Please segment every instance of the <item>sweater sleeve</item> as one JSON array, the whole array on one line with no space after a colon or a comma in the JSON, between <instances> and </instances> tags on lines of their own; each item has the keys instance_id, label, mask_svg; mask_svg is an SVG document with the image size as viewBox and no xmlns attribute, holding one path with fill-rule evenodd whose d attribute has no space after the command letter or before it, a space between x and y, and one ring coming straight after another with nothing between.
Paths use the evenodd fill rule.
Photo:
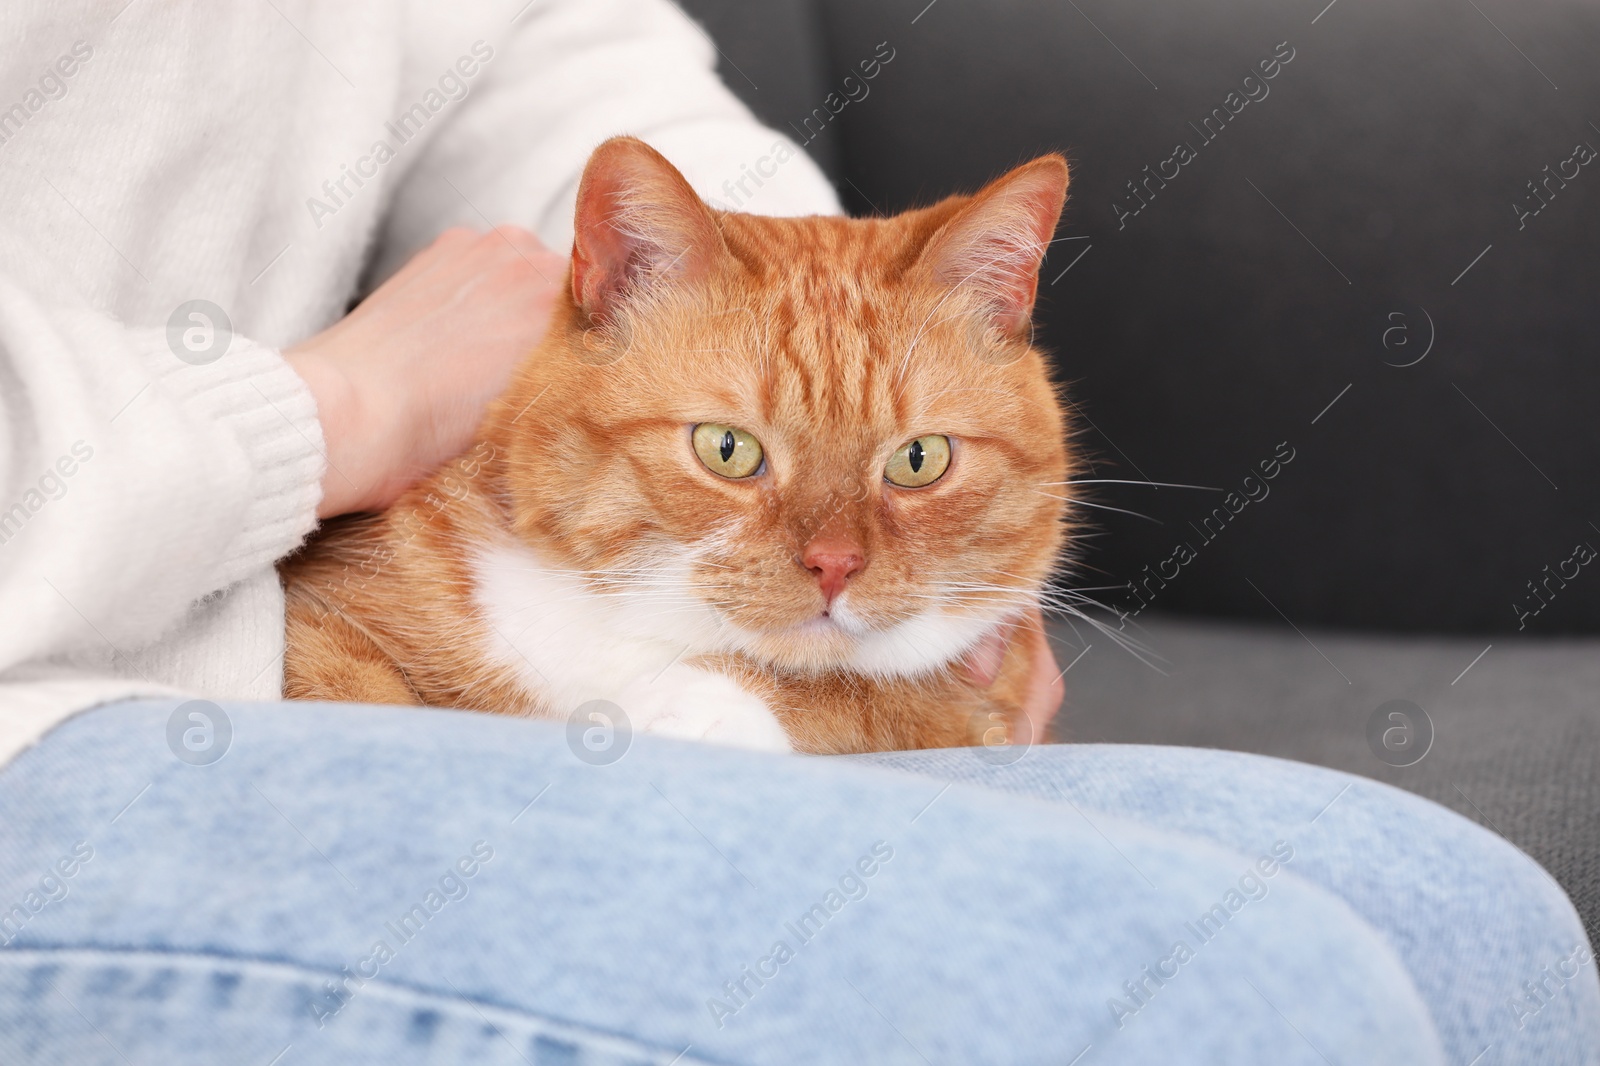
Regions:
<instances>
[{"instance_id":1,"label":"sweater sleeve","mask_svg":"<svg viewBox=\"0 0 1600 1066\"><path fill-rule=\"evenodd\" d=\"M58 295L46 301L14 272L0 275L0 603L0 673L31 662L125 654L154 643L175 628L193 603L273 564L313 528L325 461L314 402L308 388L275 350L238 336L223 336L219 358L198 364L177 357L164 328L130 328Z\"/></svg>"},{"instance_id":2,"label":"sweater sleeve","mask_svg":"<svg viewBox=\"0 0 1600 1066\"><path fill-rule=\"evenodd\" d=\"M825 176L793 140L761 125L715 74L717 50L701 28L667 0L545 0L531 4L506 28L503 20L487 27L470 51L417 5L408 46L413 83L421 92L444 73L473 69L465 98L449 106L396 191L369 279L374 283L388 276L440 232L453 225L486 226L510 221L531 228L553 249L570 247L577 183L591 150L611 135L630 134L644 139L678 166L702 197L722 207L772 215L838 214L840 202Z\"/></svg>"}]
</instances>

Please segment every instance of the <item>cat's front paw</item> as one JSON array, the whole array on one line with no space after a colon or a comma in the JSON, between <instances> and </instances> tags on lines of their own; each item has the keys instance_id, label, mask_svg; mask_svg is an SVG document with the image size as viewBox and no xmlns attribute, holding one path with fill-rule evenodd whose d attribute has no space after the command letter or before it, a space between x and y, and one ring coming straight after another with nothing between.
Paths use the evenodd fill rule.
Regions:
<instances>
[{"instance_id":1,"label":"cat's front paw","mask_svg":"<svg viewBox=\"0 0 1600 1066\"><path fill-rule=\"evenodd\" d=\"M636 732L701 741L755 750L788 752L794 750L788 737L764 699L746 690L731 677L676 663L653 679L643 679L628 685L616 699Z\"/></svg>"}]
</instances>

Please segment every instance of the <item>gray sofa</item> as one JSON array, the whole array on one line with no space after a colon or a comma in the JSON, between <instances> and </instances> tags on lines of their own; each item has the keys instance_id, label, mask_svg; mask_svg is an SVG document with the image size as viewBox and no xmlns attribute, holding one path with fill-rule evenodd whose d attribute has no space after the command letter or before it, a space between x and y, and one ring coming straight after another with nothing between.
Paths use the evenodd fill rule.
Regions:
<instances>
[{"instance_id":1,"label":"gray sofa","mask_svg":"<svg viewBox=\"0 0 1600 1066\"><path fill-rule=\"evenodd\" d=\"M1477 6L1434 0L1372 5L1223 0L1135 5L1047 0L684 0L720 48L724 78L765 120L805 143L855 213L890 212L977 184L1039 151L1066 150L1074 166L1071 202L1041 280L1039 339L1057 356L1097 479L1189 483L1221 491L1098 484L1069 584L1108 607L1054 628L1069 694L1056 739L1224 747L1320 763L1417 791L1510 838L1565 886L1600 941L1600 566L1600 435L1596 235L1600 235L1600 114L1583 110L1600 96L1600 7L1571 0ZM893 53L866 81L859 62ZM1118 645L1129 636L1150 651L1141 658Z\"/></svg>"}]
</instances>

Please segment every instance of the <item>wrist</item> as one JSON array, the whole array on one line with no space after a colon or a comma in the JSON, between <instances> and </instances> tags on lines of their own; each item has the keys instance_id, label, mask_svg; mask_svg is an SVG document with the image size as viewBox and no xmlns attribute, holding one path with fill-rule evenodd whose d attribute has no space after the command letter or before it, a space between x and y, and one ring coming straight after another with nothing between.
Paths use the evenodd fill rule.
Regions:
<instances>
[{"instance_id":1,"label":"wrist","mask_svg":"<svg viewBox=\"0 0 1600 1066\"><path fill-rule=\"evenodd\" d=\"M370 489L358 468L363 430L362 405L358 389L340 363L309 347L301 346L284 352L284 359L306 384L313 397L324 438L324 457L327 463L322 483L323 494L316 513L323 519L363 509L366 504L364 489Z\"/></svg>"}]
</instances>

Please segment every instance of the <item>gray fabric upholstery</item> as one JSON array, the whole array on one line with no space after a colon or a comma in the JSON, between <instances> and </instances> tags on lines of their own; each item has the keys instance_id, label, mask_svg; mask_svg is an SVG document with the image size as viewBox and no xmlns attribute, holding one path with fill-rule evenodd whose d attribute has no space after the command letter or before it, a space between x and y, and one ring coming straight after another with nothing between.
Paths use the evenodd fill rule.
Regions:
<instances>
[{"instance_id":1,"label":"gray fabric upholstery","mask_svg":"<svg viewBox=\"0 0 1600 1066\"><path fill-rule=\"evenodd\" d=\"M1584 917L1592 942L1600 938L1600 638L1518 639L1499 637L1474 665L1490 639L1378 636L1306 630L1303 636L1284 624L1254 626L1160 616L1124 630L1160 657L1149 667L1088 627L1055 627L1056 654L1065 667L1088 643L1090 650L1067 672L1068 695L1054 739L1074 741L1173 744L1247 751L1329 766L1418 792L1505 836L1545 867L1570 894ZM1432 747L1412 766L1394 767L1379 758L1367 737L1368 721L1381 704L1408 699L1432 720Z\"/></svg>"}]
</instances>

